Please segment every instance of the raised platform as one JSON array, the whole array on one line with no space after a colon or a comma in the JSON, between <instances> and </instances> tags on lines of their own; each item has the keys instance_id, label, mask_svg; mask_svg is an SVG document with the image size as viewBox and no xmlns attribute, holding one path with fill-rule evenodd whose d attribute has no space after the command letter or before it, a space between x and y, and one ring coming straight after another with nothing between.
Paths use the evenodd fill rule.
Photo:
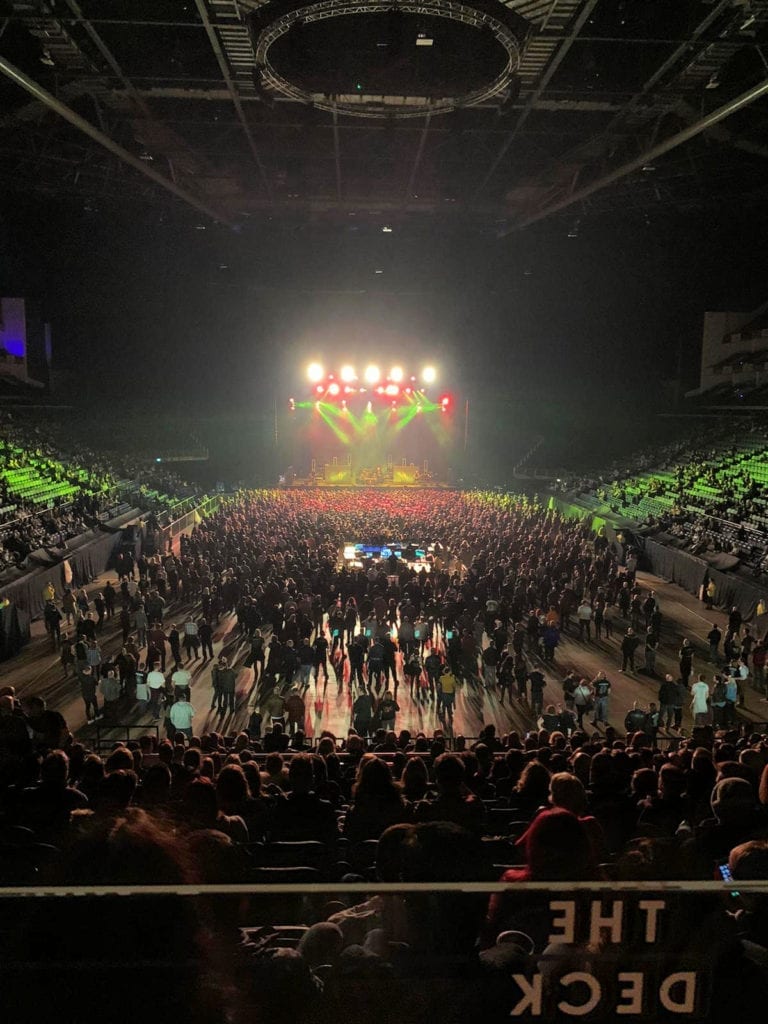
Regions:
<instances>
[{"instance_id":1,"label":"raised platform","mask_svg":"<svg viewBox=\"0 0 768 1024\"><path fill-rule=\"evenodd\" d=\"M367 489L400 489L404 488L415 489L452 489L452 485L444 482L432 481L389 481L376 483L351 481L331 481L323 479L297 479L289 484L281 482L280 487L284 489Z\"/></svg>"}]
</instances>

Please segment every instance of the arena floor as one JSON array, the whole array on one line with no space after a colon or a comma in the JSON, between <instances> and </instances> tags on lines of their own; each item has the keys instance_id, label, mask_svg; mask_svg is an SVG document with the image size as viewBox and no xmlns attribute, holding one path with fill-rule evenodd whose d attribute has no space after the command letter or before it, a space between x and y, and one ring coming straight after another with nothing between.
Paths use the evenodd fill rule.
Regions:
<instances>
[{"instance_id":1,"label":"arena floor","mask_svg":"<svg viewBox=\"0 0 768 1024\"><path fill-rule=\"evenodd\" d=\"M570 668L590 678L603 668L612 684L608 721L623 731L624 716L636 699L645 704L656 699L661 676L668 671L677 675L677 653L682 637L688 637L697 650L693 672L706 672L709 681L713 670L707 659L705 637L713 620L724 625L726 616L720 611L706 612L702 604L682 589L649 574L638 573L642 586L655 589L664 617L662 641L657 658L657 679L639 673L620 674L619 637L587 644L565 636L557 650L555 665L543 667L547 680L544 705L562 700L560 681ZM2 664L2 682L16 686L18 695L40 694L51 708L61 711L73 732L88 744L97 741L96 725L87 723L78 684L72 677L65 681L57 653L53 652L41 622L35 622L32 642L15 658ZM229 732L243 728L248 719L254 681L253 670L244 666L248 646L235 636L235 616L227 616L216 626L214 653L225 652L238 669L237 711L222 718L210 711L212 662L193 661L192 703L196 709L194 730L197 735L213 729ZM462 687L457 695L453 732L474 738L483 724L494 723L499 733L530 728L532 720L525 704L499 705L498 695ZM349 671L346 663L342 692L332 674L326 692L317 694L313 683L307 695L306 735L317 736L324 728L342 737L350 726L352 699L347 680ZM441 726L434 705L411 701L406 684L401 682L398 699L401 709L395 727L429 732ZM768 706L748 687L745 707L739 710L744 719L758 723L768 721ZM118 627L106 622L100 641L104 653L115 654L121 645ZM122 724L153 726L152 715L129 709L119 717ZM125 729L105 729L103 721L98 727L101 740L125 739ZM172 606L164 624L181 623L188 605ZM87 588L89 593L99 591L106 581L106 575ZM683 728L691 729L690 711L685 707ZM141 728L131 732L132 739L141 735ZM639 650L638 665L643 660Z\"/></svg>"}]
</instances>

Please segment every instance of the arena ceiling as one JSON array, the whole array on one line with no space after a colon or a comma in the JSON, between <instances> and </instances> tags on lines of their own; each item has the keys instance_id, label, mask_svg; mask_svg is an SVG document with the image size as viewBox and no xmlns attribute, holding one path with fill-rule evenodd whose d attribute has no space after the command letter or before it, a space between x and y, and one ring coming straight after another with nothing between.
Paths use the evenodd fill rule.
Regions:
<instances>
[{"instance_id":1,"label":"arena ceiling","mask_svg":"<svg viewBox=\"0 0 768 1024\"><path fill-rule=\"evenodd\" d=\"M763 204L768 200L768 0L279 0L0 0L0 182L5 190L26 189L98 200L186 203L198 215L234 225L263 218L407 217L473 218L502 235L557 213L572 218L614 210L684 209L731 202Z\"/></svg>"}]
</instances>

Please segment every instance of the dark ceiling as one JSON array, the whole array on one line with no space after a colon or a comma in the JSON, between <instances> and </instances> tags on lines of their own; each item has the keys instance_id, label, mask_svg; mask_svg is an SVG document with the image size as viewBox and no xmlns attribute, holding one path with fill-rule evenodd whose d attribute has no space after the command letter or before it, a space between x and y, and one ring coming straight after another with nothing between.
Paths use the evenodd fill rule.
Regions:
<instances>
[{"instance_id":1,"label":"dark ceiling","mask_svg":"<svg viewBox=\"0 0 768 1024\"><path fill-rule=\"evenodd\" d=\"M288 8L280 0L4 0L0 4L0 186L82 196L84 200L187 203L198 212L235 225L262 218L405 217L414 214L470 219L502 234L563 210L572 218L613 210L689 209L714 204L765 204L768 199L768 100L750 93L768 80L768 0L507 0L465 0L487 27L445 20L442 0L425 4L434 15L389 17L368 9L340 18L328 0L328 19L297 25L273 44L269 56L285 78L316 95L312 106L277 92L255 62L259 33ZM488 17L514 28L520 61L505 88L478 105L405 118L414 93L461 96L496 74L505 57L487 25ZM50 107L50 96L101 133L97 142ZM334 109L348 91L359 105L359 117ZM701 120L738 99L740 108L705 126ZM11 78L15 67L25 76L26 90ZM113 153L104 147L105 138L121 148Z\"/></svg>"}]
</instances>

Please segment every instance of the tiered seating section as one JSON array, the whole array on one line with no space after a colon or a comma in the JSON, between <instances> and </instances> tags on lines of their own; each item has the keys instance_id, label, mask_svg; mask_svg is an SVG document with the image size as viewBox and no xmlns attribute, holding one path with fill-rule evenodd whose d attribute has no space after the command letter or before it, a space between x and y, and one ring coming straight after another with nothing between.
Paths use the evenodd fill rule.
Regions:
<instances>
[{"instance_id":1,"label":"tiered seating section","mask_svg":"<svg viewBox=\"0 0 768 1024\"><path fill-rule=\"evenodd\" d=\"M597 514L612 512L643 525L658 526L685 538L697 549L733 552L755 568L764 568L768 544L768 424L741 420L720 423L693 436L689 442L681 442L659 449L654 456L648 453L639 454L597 480L567 481L563 489L570 489L582 506Z\"/></svg>"},{"instance_id":2,"label":"tiered seating section","mask_svg":"<svg viewBox=\"0 0 768 1024\"><path fill-rule=\"evenodd\" d=\"M21 564L33 548L48 545L57 546L88 528L88 522L125 501L159 514L175 505L181 498L194 497L199 492L163 465L142 457L138 452L95 451L80 435L82 424L37 414L33 420L14 410L13 417L5 413L0 422L0 563Z\"/></svg>"}]
</instances>

